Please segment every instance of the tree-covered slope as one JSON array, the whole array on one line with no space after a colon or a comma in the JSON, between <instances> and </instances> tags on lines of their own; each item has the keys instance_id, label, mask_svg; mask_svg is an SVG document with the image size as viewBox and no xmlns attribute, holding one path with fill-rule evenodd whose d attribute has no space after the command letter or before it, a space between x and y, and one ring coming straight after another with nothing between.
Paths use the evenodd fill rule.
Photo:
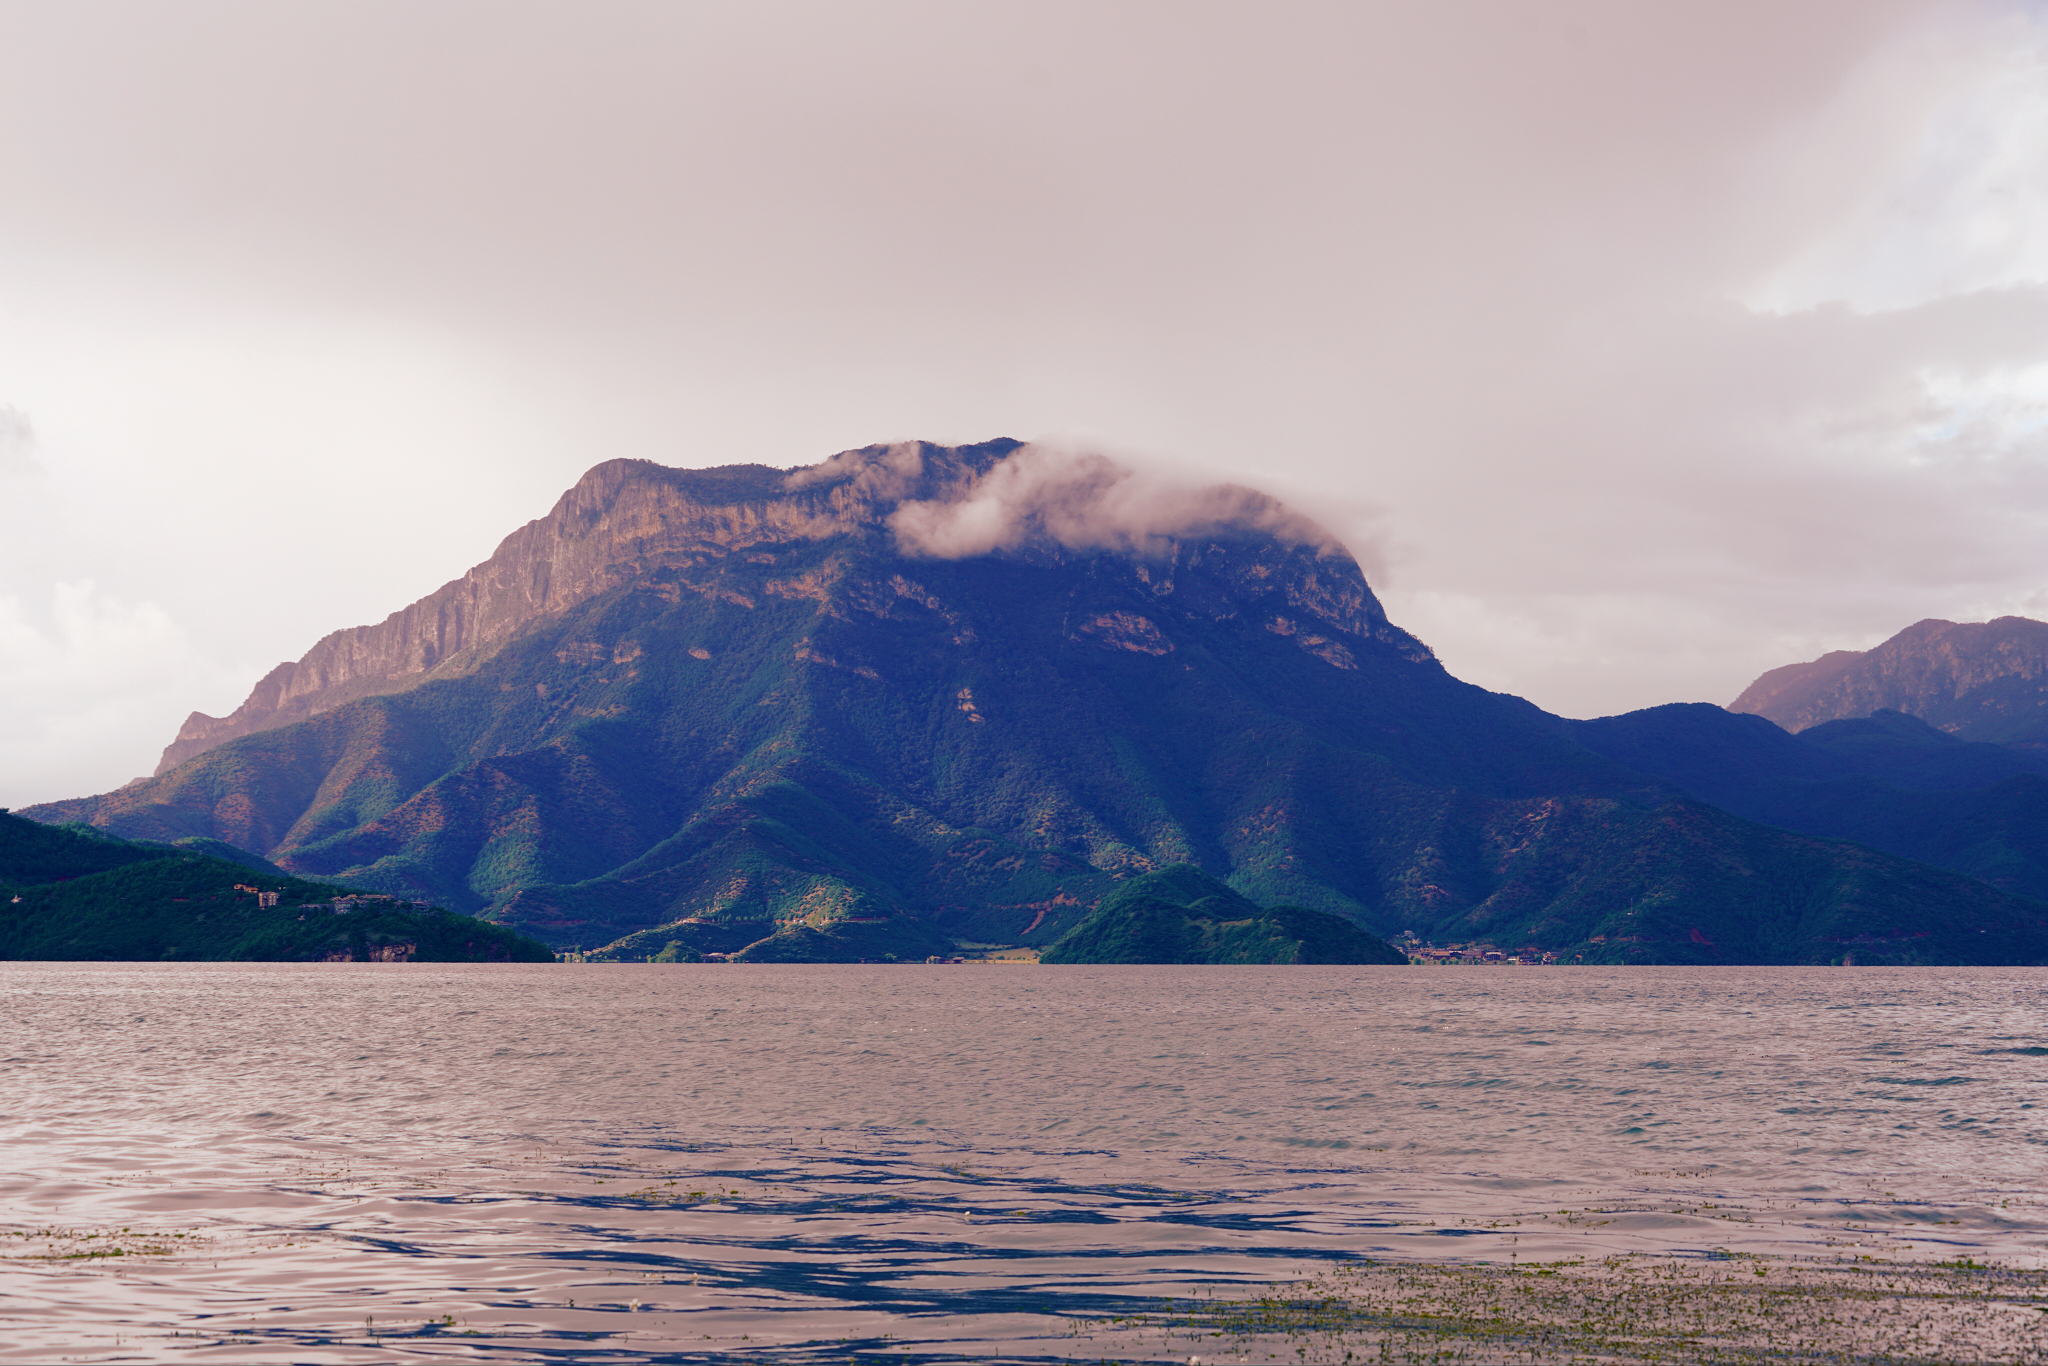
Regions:
<instances>
[{"instance_id":1,"label":"tree-covered slope","mask_svg":"<svg viewBox=\"0 0 2048 1366\"><path fill-rule=\"evenodd\" d=\"M1192 865L1176 865L1121 883L1088 915L1043 952L1041 962L1052 964L1406 964L1407 956L1342 917L1298 907L1261 908Z\"/></svg>"},{"instance_id":2,"label":"tree-covered slope","mask_svg":"<svg viewBox=\"0 0 2048 1366\"><path fill-rule=\"evenodd\" d=\"M145 845L105 834L88 826L55 827L0 811L0 887L11 888L27 885L63 881L140 862L162 859L171 851L166 845Z\"/></svg>"},{"instance_id":3,"label":"tree-covered slope","mask_svg":"<svg viewBox=\"0 0 2048 1366\"><path fill-rule=\"evenodd\" d=\"M172 842L127 840L83 824L53 826L15 816L0 807L0 886L9 887L66 880L135 863L161 859L175 853L203 855L267 873L282 872L265 859L208 837L188 836Z\"/></svg>"},{"instance_id":4,"label":"tree-covered slope","mask_svg":"<svg viewBox=\"0 0 2048 1366\"><path fill-rule=\"evenodd\" d=\"M1636 956L1696 959L1705 909L1682 925L1653 909L1720 901L1758 925L1789 895L1811 909L1799 931L1731 935L1780 961L1829 961L1867 931L1857 920L1889 877L1923 890L1927 936L1962 914L2026 939L2031 908L1971 882L1678 805L1674 788L1588 748L1556 717L1451 678L1423 645L1389 624L1351 557L1241 490L1232 513L1116 544L1102 529L1061 532L1048 512L1007 542L958 552L905 541L905 513L980 504L1015 458L1007 446L859 451L784 477L662 470L661 496L688 508L689 533L647 520L659 502L607 468L581 517L615 541L628 522L637 536L582 597L534 617L490 651L392 692L226 740L149 782L32 813L153 839L212 837L260 850L292 874L429 897L558 944L837 958L919 955L955 940L1049 945L1125 880L1175 863L1199 867L1253 901L1339 915L1375 934L1490 935L1512 948L1634 943Z\"/></svg>"},{"instance_id":5,"label":"tree-covered slope","mask_svg":"<svg viewBox=\"0 0 2048 1366\"><path fill-rule=\"evenodd\" d=\"M1819 724L1794 735L1756 715L1739 715L1706 705L1671 705L1599 720L1567 723L1576 738L1622 763L1663 778L1702 799L1760 823L1827 838L1847 840L1974 877L2017 895L2048 900L2048 760L2038 751L1959 739L1895 711Z\"/></svg>"},{"instance_id":6,"label":"tree-covered slope","mask_svg":"<svg viewBox=\"0 0 2048 1366\"><path fill-rule=\"evenodd\" d=\"M140 844L40 825L0 812L0 958L22 960L204 961L552 961L553 954L535 940L468 917L372 897L339 914L330 909L335 899L355 896L351 889L312 882L180 849ZM258 893L275 893L277 905L262 906Z\"/></svg>"}]
</instances>

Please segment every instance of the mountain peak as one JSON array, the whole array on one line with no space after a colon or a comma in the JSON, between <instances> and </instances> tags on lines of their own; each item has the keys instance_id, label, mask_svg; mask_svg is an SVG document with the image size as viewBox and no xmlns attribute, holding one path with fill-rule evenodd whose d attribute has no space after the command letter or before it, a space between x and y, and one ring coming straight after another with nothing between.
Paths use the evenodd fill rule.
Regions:
<instances>
[{"instance_id":1,"label":"mountain peak","mask_svg":"<svg viewBox=\"0 0 2048 1366\"><path fill-rule=\"evenodd\" d=\"M1728 709L1763 716L1795 733L1830 721L1866 718L1885 709L1914 717L1961 739L2006 742L2048 740L2048 623L2017 616L2003 616L1984 623L1959 623L1938 619L1921 619L1869 651L1833 651L1811 662L1784 666L1759 676Z\"/></svg>"},{"instance_id":2,"label":"mountain peak","mask_svg":"<svg viewBox=\"0 0 2048 1366\"><path fill-rule=\"evenodd\" d=\"M697 571L724 558L776 544L845 538L851 546L912 559L958 559L991 554L1054 563L1105 554L1123 561L1159 595L1192 594L1218 610L1247 592L1283 588L1288 606L1312 620L1306 629L1279 615L1268 629L1299 636L1304 650L1343 651L1313 629L1313 620L1394 644L1421 660L1428 649L1390 625L1353 558L1325 530L1264 494L1232 485L1193 487L1147 476L1093 453L1000 439L959 448L908 441L844 451L817 465L783 471L757 464L685 469L634 459L607 460L586 472L545 515L510 534L486 562L379 623L332 632L299 660L280 663L227 718L193 712L160 758L158 776L230 739L303 720L360 698L404 691L431 680L462 676L538 622L648 574Z\"/></svg>"}]
</instances>

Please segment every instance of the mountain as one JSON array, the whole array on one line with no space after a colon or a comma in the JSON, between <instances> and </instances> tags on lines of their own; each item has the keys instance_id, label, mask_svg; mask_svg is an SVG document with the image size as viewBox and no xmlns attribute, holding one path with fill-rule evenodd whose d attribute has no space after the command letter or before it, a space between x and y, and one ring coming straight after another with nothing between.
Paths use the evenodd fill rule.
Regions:
<instances>
[{"instance_id":1,"label":"mountain","mask_svg":"<svg viewBox=\"0 0 2048 1366\"><path fill-rule=\"evenodd\" d=\"M1613 717L1566 723L1580 742L1630 767L1661 777L1692 795L1760 823L1827 838L1848 840L1971 876L2027 898L2048 899L2048 753L1957 739L1901 712L1881 710L1867 718L1825 722L1793 735L1762 717L1701 704L1674 704Z\"/></svg>"},{"instance_id":2,"label":"mountain","mask_svg":"<svg viewBox=\"0 0 2048 1366\"><path fill-rule=\"evenodd\" d=\"M0 959L152 961L553 961L546 946L492 924L378 897L358 898L350 889L319 884L184 850L125 841L85 830L52 828L0 811ZM332 909L338 897L350 908L338 914Z\"/></svg>"},{"instance_id":3,"label":"mountain","mask_svg":"<svg viewBox=\"0 0 2048 1366\"><path fill-rule=\"evenodd\" d=\"M381 624L329 635L212 730L188 725L167 772L116 792L38 807L26 814L150 839L211 838L258 850L294 876L344 881L474 912L562 947L612 945L615 956L724 952L755 960L922 957L960 942L1051 946L1129 879L1182 863L1220 879L1256 907L1301 906L1384 936L1401 930L1621 961L2034 961L2048 957L2042 906L1893 856L1750 824L1587 746L1558 717L1452 678L1423 644L1391 624L1354 560L1319 527L1248 489L1176 489L1094 458L1001 441L955 448L918 444L863 448L806 468L672 469L636 460L600 464L479 568Z\"/></svg>"},{"instance_id":4,"label":"mountain","mask_svg":"<svg viewBox=\"0 0 2048 1366\"><path fill-rule=\"evenodd\" d=\"M1126 881L1104 897L1099 906L1042 953L1041 962L1053 964L1407 964L1407 956L1342 917L1298 907L1260 908L1225 884L1190 865L1176 865Z\"/></svg>"},{"instance_id":5,"label":"mountain","mask_svg":"<svg viewBox=\"0 0 2048 1366\"><path fill-rule=\"evenodd\" d=\"M810 540L862 528L875 504L848 480L831 481L810 497L781 497L782 473L756 465L683 472L623 459L598 465L565 494L550 514L513 532L487 562L378 624L341 630L322 638L300 661L281 663L261 680L239 709L224 719L193 712L160 759L157 776L228 740L317 716L359 698L401 692L432 680L461 677L532 625L653 572L785 540Z\"/></svg>"},{"instance_id":6,"label":"mountain","mask_svg":"<svg viewBox=\"0 0 2048 1366\"><path fill-rule=\"evenodd\" d=\"M1796 733L1829 721L1863 718L1885 709L1922 719L1938 730L1966 740L2048 746L2048 623L2008 615L1985 623L1957 623L1933 619L1919 621L1870 651L1833 651L1812 662L1781 667L1759 676L1728 709L1763 716Z\"/></svg>"}]
</instances>

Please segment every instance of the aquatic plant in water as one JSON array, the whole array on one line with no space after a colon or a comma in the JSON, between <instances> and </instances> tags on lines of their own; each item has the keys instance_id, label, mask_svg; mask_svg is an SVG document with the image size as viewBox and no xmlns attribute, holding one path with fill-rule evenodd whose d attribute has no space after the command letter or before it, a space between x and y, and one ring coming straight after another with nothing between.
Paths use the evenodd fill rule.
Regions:
<instances>
[{"instance_id":1,"label":"aquatic plant in water","mask_svg":"<svg viewBox=\"0 0 2048 1366\"><path fill-rule=\"evenodd\" d=\"M1965 1258L1943 1263L1831 1262L1725 1255L1706 1259L1623 1256L1596 1261L1519 1265L1362 1261L1254 1296L1190 1300L1151 1317L1176 1355L1231 1362L1687 1363L1702 1366L1760 1366L1765 1363L1895 1366L1965 1362L2048 1362L2048 1271L1988 1265Z\"/></svg>"}]
</instances>

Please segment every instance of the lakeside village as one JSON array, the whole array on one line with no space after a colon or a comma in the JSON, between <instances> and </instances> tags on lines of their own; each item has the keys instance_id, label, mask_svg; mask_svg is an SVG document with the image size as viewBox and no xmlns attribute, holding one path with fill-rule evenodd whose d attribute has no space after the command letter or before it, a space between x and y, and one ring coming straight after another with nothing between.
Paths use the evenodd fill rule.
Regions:
<instances>
[{"instance_id":1,"label":"lakeside village","mask_svg":"<svg viewBox=\"0 0 2048 1366\"><path fill-rule=\"evenodd\" d=\"M1407 953L1412 963L1420 965L1473 964L1515 965L1574 963L1581 961L1577 955L1565 959L1556 953L1527 948L1515 953L1506 953L1487 943L1461 944L1438 946L1421 941L1409 934L1394 939L1395 947Z\"/></svg>"},{"instance_id":2,"label":"lakeside village","mask_svg":"<svg viewBox=\"0 0 2048 1366\"><path fill-rule=\"evenodd\" d=\"M1412 930L1405 930L1391 940L1416 965L1550 965L1581 962L1578 956L1567 958L1529 946L1511 954L1486 941L1440 945L1420 939ZM302 917L314 913L345 914L358 909L423 910L432 908L428 901L409 900L388 894L369 893L298 905ZM962 943L965 956L931 956L921 960L928 965L963 965L969 963L1036 963L1038 952L1022 946ZM280 893L236 883L235 890L255 895L261 909L279 905ZM558 961L566 963L602 962L574 947L558 956ZM704 963L728 962L726 953L710 952L701 956ZM881 961L893 964L899 961L891 954Z\"/></svg>"},{"instance_id":3,"label":"lakeside village","mask_svg":"<svg viewBox=\"0 0 2048 1366\"><path fill-rule=\"evenodd\" d=\"M1439 945L1422 940L1411 931L1404 931L1390 942L1407 954L1412 965L1569 965L1583 962L1579 955L1567 957L1528 946L1511 954L1488 942ZM1039 960L1038 951L1024 946L964 943L957 945L963 952L955 956L938 955L900 960L892 954L880 959L859 959L859 964L961 965L979 963L1034 964ZM560 962L573 964L641 961L592 956L589 952L573 948L557 956ZM727 953L706 952L700 960L706 964L731 961ZM645 962L661 961L649 956ZM1603 936L1592 942L1605 942Z\"/></svg>"}]
</instances>

